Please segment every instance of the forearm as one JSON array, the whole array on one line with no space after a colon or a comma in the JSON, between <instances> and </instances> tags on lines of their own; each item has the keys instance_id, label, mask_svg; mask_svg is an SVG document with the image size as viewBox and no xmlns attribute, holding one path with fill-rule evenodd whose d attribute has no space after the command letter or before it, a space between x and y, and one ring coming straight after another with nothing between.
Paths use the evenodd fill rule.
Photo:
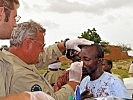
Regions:
<instances>
[{"instance_id":1,"label":"forearm","mask_svg":"<svg viewBox=\"0 0 133 100\"><path fill-rule=\"evenodd\" d=\"M61 52L63 52L67 49L64 47L64 42L61 42L57 44L57 46Z\"/></svg>"},{"instance_id":2,"label":"forearm","mask_svg":"<svg viewBox=\"0 0 133 100\"><path fill-rule=\"evenodd\" d=\"M67 85L62 86L60 90L56 92L55 91L53 98L54 96L55 100L68 100L68 97L74 94L74 90L73 89L70 85L66 84Z\"/></svg>"},{"instance_id":3,"label":"forearm","mask_svg":"<svg viewBox=\"0 0 133 100\"><path fill-rule=\"evenodd\" d=\"M51 45L43 50L45 51L41 53L39 57L40 61L37 65L36 63L36 67L39 69L43 69L46 65L47 66L51 63L56 61L58 57L59 58L61 55L62 57L62 52L60 50L57 45L59 44L53 44L55 45Z\"/></svg>"},{"instance_id":4,"label":"forearm","mask_svg":"<svg viewBox=\"0 0 133 100\"><path fill-rule=\"evenodd\" d=\"M18 94L14 94L3 97L0 97L0 100L30 100L30 94L26 93L22 93Z\"/></svg>"},{"instance_id":5,"label":"forearm","mask_svg":"<svg viewBox=\"0 0 133 100\"><path fill-rule=\"evenodd\" d=\"M79 82L69 81L68 83L72 88L75 92L75 90L77 85L79 85Z\"/></svg>"}]
</instances>

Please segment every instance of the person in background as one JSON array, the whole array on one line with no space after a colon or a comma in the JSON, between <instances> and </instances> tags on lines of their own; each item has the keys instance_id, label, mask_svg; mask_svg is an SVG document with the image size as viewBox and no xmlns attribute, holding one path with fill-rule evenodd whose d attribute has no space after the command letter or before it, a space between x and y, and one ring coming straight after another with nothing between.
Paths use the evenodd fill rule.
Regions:
<instances>
[{"instance_id":1,"label":"person in background","mask_svg":"<svg viewBox=\"0 0 133 100\"><path fill-rule=\"evenodd\" d=\"M0 39L9 39L11 36L12 31L15 26L16 28L16 22L18 22L20 18L17 14L17 8L19 8L19 1L17 0L0 0ZM10 83L13 73L11 64L8 62L9 60L7 56L5 56L5 54L1 52L1 49L0 52L0 96L5 96L9 94L10 88L11 83L10 85ZM7 63L6 67L5 64L5 63Z\"/></svg>"},{"instance_id":2,"label":"person in background","mask_svg":"<svg viewBox=\"0 0 133 100\"><path fill-rule=\"evenodd\" d=\"M19 8L19 1L17 0L0 0L0 39L10 39L13 28L16 27L16 22L18 22L19 21L21 17L17 15L17 8Z\"/></svg>"},{"instance_id":3,"label":"person in background","mask_svg":"<svg viewBox=\"0 0 133 100\"><path fill-rule=\"evenodd\" d=\"M43 75L46 80L47 80L53 87L56 82L59 76L62 75L62 74L64 70L65 69L61 69L60 67L61 65L61 61L60 63L59 59L56 59L58 60L48 65L48 69Z\"/></svg>"},{"instance_id":4,"label":"person in background","mask_svg":"<svg viewBox=\"0 0 133 100\"><path fill-rule=\"evenodd\" d=\"M112 66L112 61L110 60L104 59L103 64L103 70L106 72L113 73L111 72Z\"/></svg>"},{"instance_id":5,"label":"person in background","mask_svg":"<svg viewBox=\"0 0 133 100\"><path fill-rule=\"evenodd\" d=\"M128 91L128 92L133 99L133 60L131 65L130 65L128 73L129 73L129 78L123 78L123 81Z\"/></svg>"},{"instance_id":6,"label":"person in background","mask_svg":"<svg viewBox=\"0 0 133 100\"><path fill-rule=\"evenodd\" d=\"M133 77L133 60L129 68L129 76Z\"/></svg>"},{"instance_id":7,"label":"person in background","mask_svg":"<svg viewBox=\"0 0 133 100\"><path fill-rule=\"evenodd\" d=\"M120 75L112 73L111 71L113 66L113 64L111 60L104 59L103 64L103 70L106 72L108 72L117 77L123 81L122 77Z\"/></svg>"},{"instance_id":8,"label":"person in background","mask_svg":"<svg viewBox=\"0 0 133 100\"><path fill-rule=\"evenodd\" d=\"M70 68L69 73L69 80L68 84L64 85L60 90L54 93L53 89L51 86L43 76L41 76L37 69L40 69L45 67L43 65L46 65L53 62L59 57L61 56L63 51L66 49L75 49L80 51L80 48L76 47L80 44L84 44L89 45L93 42L83 39L67 40L66 42L62 42L57 44L55 44L45 49L43 48L44 46L45 40L44 42L45 29L43 28L37 23L33 21L28 21L30 22L26 22L18 24L16 28L13 31L10 42L10 47L8 51L3 51L9 58L10 59L10 63L13 65L13 69L14 73L12 79L12 86L10 90L10 93L18 93L26 91L33 91L31 92L38 91L43 91L48 94L49 94L57 100L62 100L66 98L74 92L76 85L80 82L82 74L82 64L79 62L73 63ZM42 65L40 68L40 62L42 62ZM38 61L39 63L39 67L37 66ZM35 63L35 67L34 65Z\"/></svg>"},{"instance_id":9,"label":"person in background","mask_svg":"<svg viewBox=\"0 0 133 100\"><path fill-rule=\"evenodd\" d=\"M103 69L103 65L104 51L101 45L97 44L93 44L91 45L85 46L82 48L80 53L81 61L83 61L83 67L86 68L87 73L88 71L88 76L83 79L80 84L80 86L81 100L85 98L92 98L90 97L97 98L102 97L113 96L121 98L125 98L130 99L130 97L124 85L120 79L107 72L104 72Z\"/></svg>"}]
</instances>

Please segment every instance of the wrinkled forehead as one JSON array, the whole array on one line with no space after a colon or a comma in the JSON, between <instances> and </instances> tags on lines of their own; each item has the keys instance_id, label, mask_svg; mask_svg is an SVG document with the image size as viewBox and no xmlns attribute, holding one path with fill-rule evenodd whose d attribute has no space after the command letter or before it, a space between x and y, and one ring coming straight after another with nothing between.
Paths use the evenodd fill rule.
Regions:
<instances>
[{"instance_id":1,"label":"wrinkled forehead","mask_svg":"<svg viewBox=\"0 0 133 100\"><path fill-rule=\"evenodd\" d=\"M82 48L80 53L80 57L81 55L84 56L88 57L89 55L89 57L96 56L97 55L96 50L96 48L94 47L85 47L87 48Z\"/></svg>"}]
</instances>

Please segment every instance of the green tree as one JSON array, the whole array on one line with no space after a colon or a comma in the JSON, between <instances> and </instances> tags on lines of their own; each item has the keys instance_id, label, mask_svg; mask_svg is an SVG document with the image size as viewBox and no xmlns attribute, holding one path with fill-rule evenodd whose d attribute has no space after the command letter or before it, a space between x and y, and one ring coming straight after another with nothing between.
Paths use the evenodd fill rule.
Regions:
<instances>
[{"instance_id":1,"label":"green tree","mask_svg":"<svg viewBox=\"0 0 133 100\"><path fill-rule=\"evenodd\" d=\"M117 46L120 46L122 52L132 51L131 50L133 49L128 45L124 44L120 44Z\"/></svg>"},{"instance_id":2,"label":"green tree","mask_svg":"<svg viewBox=\"0 0 133 100\"><path fill-rule=\"evenodd\" d=\"M103 41L100 42L100 43L103 48L104 48L104 52L106 53L110 53L111 51L107 48L106 48L108 44L109 46L109 42Z\"/></svg>"},{"instance_id":3,"label":"green tree","mask_svg":"<svg viewBox=\"0 0 133 100\"><path fill-rule=\"evenodd\" d=\"M84 38L88 40L93 41L96 43L100 43L101 39L101 38L97 33L95 28L91 29L93 30L88 29L88 30L83 32L83 34L82 32L80 37L77 38Z\"/></svg>"},{"instance_id":4,"label":"green tree","mask_svg":"<svg viewBox=\"0 0 133 100\"><path fill-rule=\"evenodd\" d=\"M110 53L110 50L105 47L110 44L108 43L110 42L102 41L100 35L99 37L99 33L98 35L95 28L91 29L93 30L88 29L88 30L83 32L83 33L80 34L82 35L77 37L80 38L84 38L91 41L94 41L94 43L100 43L101 45L102 46L103 46L105 54L106 53Z\"/></svg>"}]
</instances>

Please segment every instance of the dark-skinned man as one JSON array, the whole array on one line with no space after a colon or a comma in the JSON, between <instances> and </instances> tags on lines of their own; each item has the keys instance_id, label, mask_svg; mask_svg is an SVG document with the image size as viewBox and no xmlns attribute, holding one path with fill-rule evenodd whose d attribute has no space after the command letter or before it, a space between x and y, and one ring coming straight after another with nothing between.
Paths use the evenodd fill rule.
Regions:
<instances>
[{"instance_id":1,"label":"dark-skinned man","mask_svg":"<svg viewBox=\"0 0 133 100\"><path fill-rule=\"evenodd\" d=\"M81 50L80 55L81 59L83 62L83 67L87 69L86 70L88 74L88 76L84 78L81 82L80 87L81 96L82 98L80 99L83 99L87 97L91 97L96 98L102 97L113 96L121 98L125 98L130 99L130 97L123 83L120 79L109 73L103 71L102 65L103 65L104 50L103 49L101 46L102 45L95 44L93 44L89 46L84 46Z\"/></svg>"}]
</instances>

